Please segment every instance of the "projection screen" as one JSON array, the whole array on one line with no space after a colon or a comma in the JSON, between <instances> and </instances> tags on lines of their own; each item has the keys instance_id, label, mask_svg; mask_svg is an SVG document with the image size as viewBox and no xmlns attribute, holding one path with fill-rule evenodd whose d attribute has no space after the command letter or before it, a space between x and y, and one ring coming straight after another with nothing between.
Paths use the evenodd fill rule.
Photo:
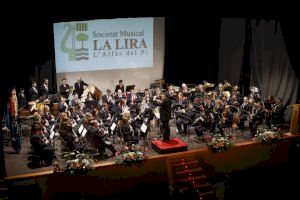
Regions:
<instances>
[{"instance_id":1,"label":"projection screen","mask_svg":"<svg viewBox=\"0 0 300 200\"><path fill-rule=\"evenodd\" d=\"M84 81L89 84L93 84L101 90L105 92L106 89L113 89L120 79L123 80L124 85L135 85L137 89L142 89L149 88L150 83L163 78L164 55L165 41L165 18L134 18L112 19L105 19L99 20L62 22L53 24L57 81L57 87L61 84L62 78L66 78L69 85L73 85L79 76Z\"/></svg>"}]
</instances>

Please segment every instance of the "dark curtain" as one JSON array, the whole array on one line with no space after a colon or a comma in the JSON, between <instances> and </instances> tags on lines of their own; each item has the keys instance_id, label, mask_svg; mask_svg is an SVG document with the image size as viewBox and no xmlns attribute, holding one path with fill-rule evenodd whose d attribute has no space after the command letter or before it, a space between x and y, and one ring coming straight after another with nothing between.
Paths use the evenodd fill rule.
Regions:
<instances>
[{"instance_id":1,"label":"dark curtain","mask_svg":"<svg viewBox=\"0 0 300 200\"><path fill-rule=\"evenodd\" d=\"M299 51L300 39L299 34L300 36L300 31L295 24L299 23L299 22L298 18L294 18L288 17L290 18L284 18L280 19L280 24L282 32L283 39L285 44L287 53L289 57L290 61L297 78L300 79L300 66ZM300 103L300 87L298 87L297 103Z\"/></svg>"},{"instance_id":2,"label":"dark curtain","mask_svg":"<svg viewBox=\"0 0 300 200\"><path fill-rule=\"evenodd\" d=\"M220 37L219 60L219 69L218 78L219 82L223 82L225 80L235 84L235 85L239 85L239 82L242 68L244 52L245 34L245 19L237 18L223 18L222 21L220 33Z\"/></svg>"},{"instance_id":3,"label":"dark curtain","mask_svg":"<svg viewBox=\"0 0 300 200\"><path fill-rule=\"evenodd\" d=\"M37 65L38 70L37 74L35 74L36 79L37 79L39 83L40 81L40 85L39 86L43 83L43 79L48 77L50 89L52 93L56 93L57 89L56 78L56 72L54 62L55 62L54 59L50 59L45 62L45 63L38 66Z\"/></svg>"},{"instance_id":4,"label":"dark curtain","mask_svg":"<svg viewBox=\"0 0 300 200\"><path fill-rule=\"evenodd\" d=\"M274 96L283 100L284 105L289 105L295 103L297 99L297 93L299 85L299 82L291 65L289 58L287 54L286 49L282 35L280 24L273 20L268 21L264 20L257 21L253 19L251 23L252 29L252 46L250 59L251 69L251 82L260 88L262 97L265 98L269 94L273 94ZM286 119L290 116L289 111L286 115Z\"/></svg>"}]
</instances>

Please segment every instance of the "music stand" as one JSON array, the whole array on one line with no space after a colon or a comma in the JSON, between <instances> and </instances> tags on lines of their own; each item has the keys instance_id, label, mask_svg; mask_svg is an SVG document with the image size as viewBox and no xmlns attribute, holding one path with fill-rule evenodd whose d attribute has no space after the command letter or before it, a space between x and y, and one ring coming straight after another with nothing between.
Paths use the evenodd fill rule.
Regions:
<instances>
[{"instance_id":1,"label":"music stand","mask_svg":"<svg viewBox=\"0 0 300 200\"><path fill-rule=\"evenodd\" d=\"M127 86L126 87L126 92L130 92L131 90L135 88L135 85L129 85Z\"/></svg>"}]
</instances>

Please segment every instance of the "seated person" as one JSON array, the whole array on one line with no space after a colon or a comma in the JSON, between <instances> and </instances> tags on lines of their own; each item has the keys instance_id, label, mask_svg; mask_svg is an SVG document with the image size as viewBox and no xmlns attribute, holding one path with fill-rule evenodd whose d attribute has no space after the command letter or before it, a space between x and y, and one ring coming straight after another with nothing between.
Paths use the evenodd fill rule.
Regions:
<instances>
[{"instance_id":1,"label":"seated person","mask_svg":"<svg viewBox=\"0 0 300 200\"><path fill-rule=\"evenodd\" d=\"M61 100L58 104L58 110L61 112L66 112L68 107L69 107L67 103L65 98L64 98L62 95Z\"/></svg>"},{"instance_id":2,"label":"seated person","mask_svg":"<svg viewBox=\"0 0 300 200\"><path fill-rule=\"evenodd\" d=\"M36 115L34 120L35 120L32 126L31 131L30 143L31 143L35 155L36 155L40 157L39 160L45 162L45 163L47 166L52 164L54 152L54 148L50 147L49 145L49 141L47 138L45 130L41 122L41 118L40 117Z\"/></svg>"},{"instance_id":3,"label":"seated person","mask_svg":"<svg viewBox=\"0 0 300 200\"><path fill-rule=\"evenodd\" d=\"M254 107L253 112L250 116L250 118L249 127L251 132L252 138L254 138L256 134L258 125L263 124L263 122L265 118L265 110L262 106L261 102L256 102L255 104L254 102Z\"/></svg>"},{"instance_id":4,"label":"seated person","mask_svg":"<svg viewBox=\"0 0 300 200\"><path fill-rule=\"evenodd\" d=\"M58 130L61 136L61 137L65 143L66 144L65 147L67 151L73 151L79 149L78 146L77 142L76 141L77 137L76 133L75 135L72 128L72 124L70 118L69 118L67 113L63 112L64 113L61 113L60 121Z\"/></svg>"},{"instance_id":5,"label":"seated person","mask_svg":"<svg viewBox=\"0 0 300 200\"><path fill-rule=\"evenodd\" d=\"M115 148L111 143L106 140L105 139L105 134L99 128L99 124L97 120L92 120L91 122L91 126L88 130L88 136L91 142L92 146L98 149L98 153L100 153L100 156L103 155L105 156L105 148L109 149L112 153L114 157L115 156L117 155L117 152Z\"/></svg>"},{"instance_id":6,"label":"seated person","mask_svg":"<svg viewBox=\"0 0 300 200\"><path fill-rule=\"evenodd\" d=\"M111 116L109 112L109 105L107 103L103 103L102 109L100 110L99 115L99 116L103 123L106 127L110 127L109 126L111 122ZM110 129L109 130L110 132Z\"/></svg>"},{"instance_id":7,"label":"seated person","mask_svg":"<svg viewBox=\"0 0 300 200\"><path fill-rule=\"evenodd\" d=\"M188 124L191 124L194 120L196 116L197 112L193 106L192 102L188 103L188 107L187 109L183 109L177 112L176 117L177 115L176 124L178 131L179 134L183 133L187 133L187 128ZM184 127L184 128L183 132L182 130L182 123Z\"/></svg>"},{"instance_id":8,"label":"seated person","mask_svg":"<svg viewBox=\"0 0 300 200\"><path fill-rule=\"evenodd\" d=\"M125 142L130 146L131 144L135 144L139 142L139 141L138 137L134 136L134 132L133 128L130 123L130 113L129 111L125 111L123 114L122 120L120 121L119 126L119 131Z\"/></svg>"},{"instance_id":9,"label":"seated person","mask_svg":"<svg viewBox=\"0 0 300 200\"><path fill-rule=\"evenodd\" d=\"M78 106L81 102L80 98L79 100L79 95L75 92L74 91L73 97L69 103L69 105L74 107Z\"/></svg>"},{"instance_id":10,"label":"seated person","mask_svg":"<svg viewBox=\"0 0 300 200\"><path fill-rule=\"evenodd\" d=\"M213 126L213 119L209 109L204 110L202 106L201 108L205 112L200 114L202 115L195 119L195 120L192 125L196 126L195 127L195 131L198 138L202 136L203 136L204 132L207 131L211 131Z\"/></svg>"},{"instance_id":11,"label":"seated person","mask_svg":"<svg viewBox=\"0 0 300 200\"><path fill-rule=\"evenodd\" d=\"M219 130L221 135L224 136L224 132L223 128L228 128L232 127L233 123L233 116L234 116L231 110L229 105L226 105L224 109L224 113L223 111L222 116L220 121L217 125L217 126Z\"/></svg>"},{"instance_id":12,"label":"seated person","mask_svg":"<svg viewBox=\"0 0 300 200\"><path fill-rule=\"evenodd\" d=\"M285 106L284 107L281 99L276 99L275 104L273 107L272 112L272 123L276 125L281 124L283 124L285 122L284 118Z\"/></svg>"}]
</instances>

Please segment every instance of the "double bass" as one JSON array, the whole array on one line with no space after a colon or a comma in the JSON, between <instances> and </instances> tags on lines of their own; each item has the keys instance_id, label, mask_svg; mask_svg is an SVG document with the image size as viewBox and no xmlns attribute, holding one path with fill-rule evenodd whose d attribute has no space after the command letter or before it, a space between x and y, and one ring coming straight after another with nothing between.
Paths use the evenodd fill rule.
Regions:
<instances>
[{"instance_id":1,"label":"double bass","mask_svg":"<svg viewBox=\"0 0 300 200\"><path fill-rule=\"evenodd\" d=\"M93 99L98 100L101 98L102 94L101 90L94 85L92 84L90 85L86 88L85 89L81 97L81 101L84 102L85 102L85 98L86 99L89 92L92 94L93 98Z\"/></svg>"}]
</instances>

